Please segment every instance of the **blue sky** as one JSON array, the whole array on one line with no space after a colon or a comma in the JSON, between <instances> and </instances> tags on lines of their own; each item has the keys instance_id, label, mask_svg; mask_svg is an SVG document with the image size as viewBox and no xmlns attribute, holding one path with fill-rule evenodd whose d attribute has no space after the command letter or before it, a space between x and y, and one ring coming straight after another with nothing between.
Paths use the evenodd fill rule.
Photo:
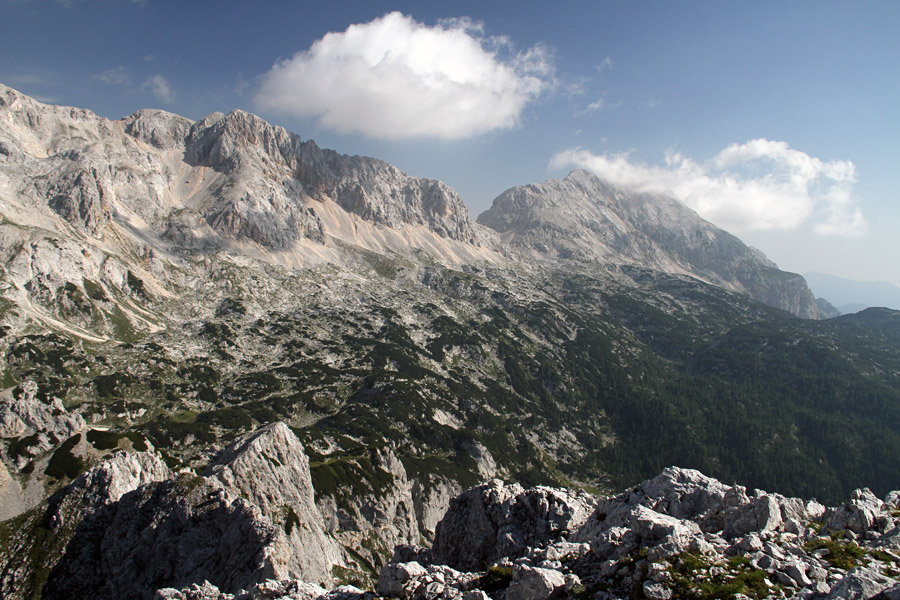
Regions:
<instances>
[{"instance_id":1,"label":"blue sky","mask_svg":"<svg viewBox=\"0 0 900 600\"><path fill-rule=\"evenodd\" d=\"M765 252L783 268L799 272L818 271L854 279L900 282L900 185L900 2L568 2L556 7L544 2L199 2L104 0L0 0L0 81L44 101L86 107L105 117L119 118L145 107L163 108L196 120L213 111L248 110L339 152L377 156L416 176L441 179L458 190L475 216L506 188L561 176L578 166L626 186L671 193L702 214Z\"/></svg>"}]
</instances>

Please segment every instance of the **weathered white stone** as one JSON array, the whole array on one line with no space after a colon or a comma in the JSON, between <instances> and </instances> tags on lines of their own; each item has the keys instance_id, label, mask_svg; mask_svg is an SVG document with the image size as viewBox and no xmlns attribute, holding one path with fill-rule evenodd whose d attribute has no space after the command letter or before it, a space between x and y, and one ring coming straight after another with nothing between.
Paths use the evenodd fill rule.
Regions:
<instances>
[{"instance_id":1,"label":"weathered white stone","mask_svg":"<svg viewBox=\"0 0 900 600\"><path fill-rule=\"evenodd\" d=\"M34 381L29 379L20 384L13 392L11 397L0 400L0 437L13 438L35 433L40 434L37 438L36 453L45 452L58 443L85 429L85 422L82 416L76 413L69 413L58 399L54 398L49 404L42 402L38 397L38 386Z\"/></svg>"},{"instance_id":2,"label":"weathered white stone","mask_svg":"<svg viewBox=\"0 0 900 600\"><path fill-rule=\"evenodd\" d=\"M670 600L673 596L672 591L660 583L654 582L649 580L644 582L642 588L644 596L650 600Z\"/></svg>"},{"instance_id":3,"label":"weathered white stone","mask_svg":"<svg viewBox=\"0 0 900 600\"><path fill-rule=\"evenodd\" d=\"M894 523L886 509L884 503L880 500L867 488L854 490L848 503L843 506L829 510L826 515L826 526L833 531L838 531L844 529L851 531L857 535L862 535L875 528L884 533Z\"/></svg>"},{"instance_id":4,"label":"weathered white stone","mask_svg":"<svg viewBox=\"0 0 900 600\"><path fill-rule=\"evenodd\" d=\"M754 264L771 268L773 264L748 247L706 223L697 220L696 216L674 199L663 195L643 194L617 188L586 171L576 170L563 179L509 189L495 199L491 209L478 216L478 222L500 232L509 243L521 251L540 257L639 264L665 272L690 271L700 264L708 265L703 278L712 277L721 285L749 294L764 302L776 303L783 309L810 318L818 316L814 298L801 276L787 277L776 291L770 282L749 274ZM655 243L664 235L667 252Z\"/></svg>"},{"instance_id":5,"label":"weathered white stone","mask_svg":"<svg viewBox=\"0 0 900 600\"><path fill-rule=\"evenodd\" d=\"M897 584L896 580L890 578L873 569L862 567L856 567L848 572L830 591L828 595L828 599L855 600L863 600L871 598L882 591Z\"/></svg>"},{"instance_id":6,"label":"weathered white stone","mask_svg":"<svg viewBox=\"0 0 900 600\"><path fill-rule=\"evenodd\" d=\"M451 501L449 510L437 526L433 548L433 560L466 570L475 570L504 556L516 558L524 555L528 547L547 544L559 539L581 525L591 513L596 500L587 494L538 486L527 490L517 485L507 486L497 479L465 492Z\"/></svg>"},{"instance_id":7,"label":"weathered white stone","mask_svg":"<svg viewBox=\"0 0 900 600\"><path fill-rule=\"evenodd\" d=\"M391 563L382 568L377 584L378 595L402 598L407 598L413 590L408 590L407 585L412 581L414 581L423 576L428 572L423 566L416 562L409 562L405 563Z\"/></svg>"},{"instance_id":8,"label":"weathered white stone","mask_svg":"<svg viewBox=\"0 0 900 600\"><path fill-rule=\"evenodd\" d=\"M783 525L781 505L778 498L773 495L764 494L749 502L735 508L727 509L724 513L724 537L731 539L745 535L753 531L759 532L776 531Z\"/></svg>"},{"instance_id":9,"label":"weathered white stone","mask_svg":"<svg viewBox=\"0 0 900 600\"><path fill-rule=\"evenodd\" d=\"M298 439L284 423L274 423L239 438L214 458L204 473L206 477L219 482L230 495L243 498L257 506L268 519L280 529L290 553L284 566L283 576L317 582L327 582L331 580L333 564L346 564L343 554L337 543L322 527L323 520L316 506L308 460Z\"/></svg>"},{"instance_id":10,"label":"weathered white stone","mask_svg":"<svg viewBox=\"0 0 900 600\"><path fill-rule=\"evenodd\" d=\"M516 566L513 572L513 579L506 593L506 600L548 600L561 595L565 588L566 583L565 578L559 571L525 566Z\"/></svg>"}]
</instances>

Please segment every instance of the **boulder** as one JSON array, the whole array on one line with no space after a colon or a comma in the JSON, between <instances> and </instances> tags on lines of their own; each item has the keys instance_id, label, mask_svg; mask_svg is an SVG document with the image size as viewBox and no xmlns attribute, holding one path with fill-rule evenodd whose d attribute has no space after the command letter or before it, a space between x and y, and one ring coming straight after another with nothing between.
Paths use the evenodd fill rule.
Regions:
<instances>
[{"instance_id":1,"label":"boulder","mask_svg":"<svg viewBox=\"0 0 900 600\"><path fill-rule=\"evenodd\" d=\"M862 535L871 530L876 529L883 533L892 525L893 521L886 509L885 504L872 493L868 488L853 490L849 502L842 506L828 510L826 514L826 526L833 531L847 529L858 535Z\"/></svg>"},{"instance_id":2,"label":"boulder","mask_svg":"<svg viewBox=\"0 0 900 600\"><path fill-rule=\"evenodd\" d=\"M708 513L718 511L722 506L724 499L730 488L717 480L706 476L696 470L670 467L663 470L661 474L640 484L639 489L647 498L644 503L657 512L681 519L698 520Z\"/></svg>"},{"instance_id":3,"label":"boulder","mask_svg":"<svg viewBox=\"0 0 900 600\"><path fill-rule=\"evenodd\" d=\"M724 525L723 534L726 539L734 539L745 535L751 532L758 532L777 531L783 526L782 506L778 496L766 494L762 494L749 502L733 508L726 509L724 513Z\"/></svg>"},{"instance_id":4,"label":"boulder","mask_svg":"<svg viewBox=\"0 0 900 600\"><path fill-rule=\"evenodd\" d=\"M408 589L410 582L414 582L419 578L427 574L427 570L417 562L407 562L405 563L391 563L382 568L377 584L377 591L380 596L387 596L405 599L411 597L412 590Z\"/></svg>"},{"instance_id":5,"label":"boulder","mask_svg":"<svg viewBox=\"0 0 900 600\"><path fill-rule=\"evenodd\" d=\"M505 600L548 600L558 597L563 593L566 583L564 575L556 570L517 565L514 570L512 582L506 592Z\"/></svg>"},{"instance_id":6,"label":"boulder","mask_svg":"<svg viewBox=\"0 0 900 600\"><path fill-rule=\"evenodd\" d=\"M828 599L853 600L866 600L874 597L883 591L896 585L897 581L886 576L873 569L862 567L856 567L847 573L830 591L828 595Z\"/></svg>"},{"instance_id":7,"label":"boulder","mask_svg":"<svg viewBox=\"0 0 900 600\"><path fill-rule=\"evenodd\" d=\"M529 548L548 544L560 539L582 525L591 513L597 500L588 494L540 486L526 490L516 484L508 486L497 479L464 492L452 500L446 514L436 527L435 540L432 550L434 562L448 565L463 570L477 570L502 557L517 558L523 556Z\"/></svg>"}]
</instances>

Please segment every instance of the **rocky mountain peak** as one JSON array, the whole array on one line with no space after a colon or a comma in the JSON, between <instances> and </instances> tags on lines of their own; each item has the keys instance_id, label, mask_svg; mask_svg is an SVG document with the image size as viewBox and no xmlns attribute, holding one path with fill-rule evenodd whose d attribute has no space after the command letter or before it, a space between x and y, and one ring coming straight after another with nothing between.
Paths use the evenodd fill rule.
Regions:
<instances>
[{"instance_id":1,"label":"rocky mountain peak","mask_svg":"<svg viewBox=\"0 0 900 600\"><path fill-rule=\"evenodd\" d=\"M143 109L121 120L125 133L137 139L162 150L172 149L182 147L193 123L189 119L159 109Z\"/></svg>"},{"instance_id":2,"label":"rocky mountain peak","mask_svg":"<svg viewBox=\"0 0 900 600\"><path fill-rule=\"evenodd\" d=\"M302 145L296 176L308 196L318 200L333 199L347 212L360 216L365 220L389 227L398 227L405 224L426 226L442 237L468 243L476 243L476 234L463 201L454 190L442 182L436 180L412 178L386 162L366 157L341 155L333 151L320 149L314 142L308 141Z\"/></svg>"},{"instance_id":3,"label":"rocky mountain peak","mask_svg":"<svg viewBox=\"0 0 900 600\"><path fill-rule=\"evenodd\" d=\"M296 159L301 139L281 127L272 125L255 115L244 111L234 110L228 114L214 113L195 123L186 139L185 160L191 164L209 166L218 170L231 171L244 167L249 168L287 169L290 173L296 169Z\"/></svg>"},{"instance_id":4,"label":"rocky mountain peak","mask_svg":"<svg viewBox=\"0 0 900 600\"><path fill-rule=\"evenodd\" d=\"M90 237L102 240L111 221L129 231L143 227L139 242L158 236L184 250L254 242L264 251L291 251L299 242L325 244L329 236L366 247L379 244L375 239L358 240L351 237L358 223L389 230L423 229L414 236L389 234L395 245L412 244L441 247L427 240L431 235L469 245L479 243L467 210L456 193L440 182L409 177L381 160L330 152L250 113L238 109L226 114L214 113L197 122L160 110L141 110L117 122L100 118L89 111L43 104L6 87L0 89L0 170L9 183L4 188L15 192L8 200L15 206L26 202L28 211L48 209ZM47 218L32 214L27 219L44 223Z\"/></svg>"},{"instance_id":5,"label":"rocky mountain peak","mask_svg":"<svg viewBox=\"0 0 900 600\"><path fill-rule=\"evenodd\" d=\"M667 273L684 274L737 291L747 293L756 299L806 318L814 318L818 315L815 300L801 276L783 272L757 250L748 247L736 237L699 217L696 213L673 198L664 195L642 193L615 186L583 170L575 170L565 178L512 188L496 198L491 208L478 217L478 223L498 231L505 242L541 259L638 265Z\"/></svg>"}]
</instances>

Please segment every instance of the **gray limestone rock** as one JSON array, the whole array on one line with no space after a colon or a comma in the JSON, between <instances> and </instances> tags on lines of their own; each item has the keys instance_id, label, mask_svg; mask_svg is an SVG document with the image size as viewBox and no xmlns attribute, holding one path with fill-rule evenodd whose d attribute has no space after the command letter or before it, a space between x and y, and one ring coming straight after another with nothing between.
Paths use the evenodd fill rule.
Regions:
<instances>
[{"instance_id":1,"label":"gray limestone rock","mask_svg":"<svg viewBox=\"0 0 900 600\"><path fill-rule=\"evenodd\" d=\"M874 597L881 592L896 585L896 580L889 578L875 570L863 567L857 567L848 572L828 593L828 599L853 600L867 600Z\"/></svg>"},{"instance_id":2,"label":"gray limestone rock","mask_svg":"<svg viewBox=\"0 0 900 600\"><path fill-rule=\"evenodd\" d=\"M160 482L172 477L172 473L163 460L154 454L143 452L132 453L119 452L112 457L91 469L77 478L59 495L51 506L56 507L73 503L75 498L85 512L88 513L117 502L122 496L150 483ZM61 511L51 512L50 524L61 518Z\"/></svg>"},{"instance_id":3,"label":"gray limestone rock","mask_svg":"<svg viewBox=\"0 0 900 600\"><path fill-rule=\"evenodd\" d=\"M900 490L894 490L887 493L885 497L884 504L891 509L895 510L900 509Z\"/></svg>"},{"instance_id":4,"label":"gray limestone rock","mask_svg":"<svg viewBox=\"0 0 900 600\"><path fill-rule=\"evenodd\" d=\"M897 584L885 589L878 594L872 597L875 600L900 600L900 584Z\"/></svg>"},{"instance_id":5,"label":"gray limestone rock","mask_svg":"<svg viewBox=\"0 0 900 600\"><path fill-rule=\"evenodd\" d=\"M512 581L506 593L506 600L549 600L562 594L566 585L565 577L559 571L526 566L515 566Z\"/></svg>"},{"instance_id":6,"label":"gray limestone rock","mask_svg":"<svg viewBox=\"0 0 900 600\"><path fill-rule=\"evenodd\" d=\"M507 486L497 479L470 490L453 499L445 516L437 525L433 553L435 562L467 570L476 570L501 557L518 557L524 555L528 547L550 543L575 530L587 519L594 507L595 499L587 494L543 487L526 490L517 485Z\"/></svg>"},{"instance_id":7,"label":"gray limestone rock","mask_svg":"<svg viewBox=\"0 0 900 600\"><path fill-rule=\"evenodd\" d=\"M874 528L883 533L894 523L885 509L885 504L868 489L856 489L851 495L850 501L843 506L831 509L826 514L826 526L833 531L848 529L858 535L864 534Z\"/></svg>"},{"instance_id":8,"label":"gray limestone rock","mask_svg":"<svg viewBox=\"0 0 900 600\"><path fill-rule=\"evenodd\" d=\"M716 227L673 198L661 195L641 193L612 185L583 170L576 170L563 179L508 189L495 199L490 209L479 216L477 222L498 231L505 242L536 256L553 259L610 262L651 266L664 272L685 273L750 295L760 301L806 318L817 318L818 311L815 299L802 276L782 272L760 252L747 246L734 236Z\"/></svg>"},{"instance_id":9,"label":"gray limestone rock","mask_svg":"<svg viewBox=\"0 0 900 600\"><path fill-rule=\"evenodd\" d=\"M144 486L121 497L118 501L88 514L78 525L60 560L52 569L43 590L43 598L91 597L96 598L152 597L152 591L164 587L180 587L207 580L224 590L233 593L260 581L278 576L278 563L283 560L274 544L277 532L274 527L262 519L257 508L243 500L229 501L221 489L195 476L183 474L174 479Z\"/></svg>"},{"instance_id":10,"label":"gray limestone rock","mask_svg":"<svg viewBox=\"0 0 900 600\"><path fill-rule=\"evenodd\" d=\"M673 596L672 591L659 583L648 580L643 583L642 590L645 597L650 600L670 600Z\"/></svg>"},{"instance_id":11,"label":"gray limestone rock","mask_svg":"<svg viewBox=\"0 0 900 600\"><path fill-rule=\"evenodd\" d=\"M82 416L76 413L69 413L58 399L52 398L43 402L39 396L37 384L32 380L26 380L14 389L11 397L0 400L0 437L11 438L35 434L37 443L30 449L36 455L47 451L60 442L85 429L85 422ZM26 455L18 458L19 466L30 459Z\"/></svg>"},{"instance_id":12,"label":"gray limestone rock","mask_svg":"<svg viewBox=\"0 0 900 600\"><path fill-rule=\"evenodd\" d=\"M105 556L89 543L84 544L85 539L92 536L95 541L103 532L108 518L116 513L118 504L122 497L135 493L144 487L171 477L171 472L159 457L148 453L127 453L121 452L78 477L46 502L22 515L23 531L43 531L45 535L38 541L27 536L14 537L9 540L0 563L0 596L13 600L30 597L39 591L34 589L34 573L49 573L48 586L42 597L50 598L54 584L68 585L65 576L50 583L62 564L69 565L78 577L96 572L101 567L97 561ZM108 561L117 561L125 555L105 554ZM38 552L32 547L36 542L42 544ZM76 578L72 585L80 585Z\"/></svg>"},{"instance_id":13,"label":"gray limestone rock","mask_svg":"<svg viewBox=\"0 0 900 600\"><path fill-rule=\"evenodd\" d=\"M337 543L323 528L323 519L316 507L308 460L299 441L292 431L283 423L274 423L241 437L213 458L204 473L205 477L221 484L231 497L241 498L257 506L264 516L274 525L290 551L290 557L283 566L282 576L317 582L330 582L333 564L344 564L343 553Z\"/></svg>"},{"instance_id":14,"label":"gray limestone rock","mask_svg":"<svg viewBox=\"0 0 900 600\"><path fill-rule=\"evenodd\" d=\"M775 496L764 494L741 506L724 511L724 529L723 534L728 540L743 536L751 532L777 531L782 526L783 522L781 507L778 500Z\"/></svg>"},{"instance_id":15,"label":"gray limestone rock","mask_svg":"<svg viewBox=\"0 0 900 600\"><path fill-rule=\"evenodd\" d=\"M380 596L387 596L405 599L410 597L414 589L408 589L411 583L415 583L417 579L423 576L427 573L427 569L417 562L392 563L383 567L380 573L377 585L377 591Z\"/></svg>"},{"instance_id":16,"label":"gray limestone rock","mask_svg":"<svg viewBox=\"0 0 900 600\"><path fill-rule=\"evenodd\" d=\"M186 137L190 130L192 123L189 119L161 110L145 109L137 112L121 120L125 133L143 142L164 150L183 148Z\"/></svg>"},{"instance_id":17,"label":"gray limestone rock","mask_svg":"<svg viewBox=\"0 0 900 600\"><path fill-rule=\"evenodd\" d=\"M640 484L639 489L650 501L648 506L654 510L681 519L699 520L709 513L717 511L722 506L725 496L731 488L695 470L675 467L668 467L659 475Z\"/></svg>"}]
</instances>

